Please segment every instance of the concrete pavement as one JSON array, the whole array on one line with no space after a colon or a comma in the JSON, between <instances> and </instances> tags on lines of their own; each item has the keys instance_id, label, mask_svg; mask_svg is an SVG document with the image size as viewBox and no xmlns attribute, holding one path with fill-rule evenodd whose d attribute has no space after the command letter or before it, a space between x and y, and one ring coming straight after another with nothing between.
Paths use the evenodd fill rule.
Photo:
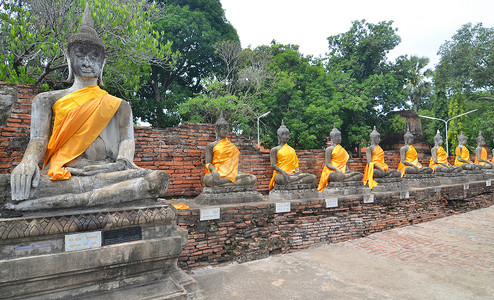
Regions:
<instances>
[{"instance_id":1,"label":"concrete pavement","mask_svg":"<svg viewBox=\"0 0 494 300\"><path fill-rule=\"evenodd\" d=\"M266 259L240 264L234 264L223 267L196 269L192 276L199 282L203 299L407 299L494 299L494 206L491 207L415 225L374 234L370 236L337 244L328 244L294 253L273 256Z\"/></svg>"}]
</instances>

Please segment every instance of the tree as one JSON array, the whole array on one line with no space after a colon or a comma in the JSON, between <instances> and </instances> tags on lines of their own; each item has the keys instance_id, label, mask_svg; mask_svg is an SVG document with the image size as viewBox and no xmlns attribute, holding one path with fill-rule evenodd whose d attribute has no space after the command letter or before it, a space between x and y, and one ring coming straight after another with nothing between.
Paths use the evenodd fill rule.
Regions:
<instances>
[{"instance_id":1,"label":"tree","mask_svg":"<svg viewBox=\"0 0 494 300\"><path fill-rule=\"evenodd\" d=\"M404 63L400 64L402 70L408 73L405 75L406 81L406 91L410 100L413 104L415 112L418 112L418 108L422 103L423 100L429 98L432 90L432 83L426 80L432 76L432 70L428 69L421 71L429 64L429 59L425 57L418 57L412 55L409 59L406 55L399 57L397 60Z\"/></svg>"},{"instance_id":2,"label":"tree","mask_svg":"<svg viewBox=\"0 0 494 300\"><path fill-rule=\"evenodd\" d=\"M0 72L0 80L17 83L45 83L52 87L63 84L67 68L65 57L65 46L69 36L75 33L78 28L86 0L4 0L0 9ZM159 8L154 4L149 4L144 1L128 0L119 1L115 0L94 0L91 4L91 11L96 31L105 42L108 60L105 71L105 80L107 85L121 95L131 95L140 85L141 79L146 73L152 63L161 64L169 61L170 44L157 48L159 33L152 30L151 20L159 16Z\"/></svg>"}]
</instances>

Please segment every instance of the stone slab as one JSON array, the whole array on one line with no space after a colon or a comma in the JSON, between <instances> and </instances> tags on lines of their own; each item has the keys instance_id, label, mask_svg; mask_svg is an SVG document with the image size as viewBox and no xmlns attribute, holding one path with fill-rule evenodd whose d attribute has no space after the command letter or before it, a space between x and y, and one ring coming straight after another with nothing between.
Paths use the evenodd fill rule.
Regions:
<instances>
[{"instance_id":1,"label":"stone slab","mask_svg":"<svg viewBox=\"0 0 494 300\"><path fill-rule=\"evenodd\" d=\"M441 182L436 178L434 174L405 174L402 178L406 186L414 188L432 187L441 185Z\"/></svg>"},{"instance_id":2,"label":"stone slab","mask_svg":"<svg viewBox=\"0 0 494 300\"><path fill-rule=\"evenodd\" d=\"M277 185L276 183L274 189L270 191L269 196L269 200L274 201L302 200L307 200L318 199L322 198L322 194L317 189L315 184L305 184L283 185Z\"/></svg>"},{"instance_id":3,"label":"stone slab","mask_svg":"<svg viewBox=\"0 0 494 300\"><path fill-rule=\"evenodd\" d=\"M400 191L408 189L401 177L386 177L382 178L374 178L374 179L378 184L377 186L373 187L372 192L385 192L396 191Z\"/></svg>"},{"instance_id":4,"label":"stone slab","mask_svg":"<svg viewBox=\"0 0 494 300\"><path fill-rule=\"evenodd\" d=\"M371 191L369 187L364 185L362 181L348 181L346 182L331 182L324 188L322 193L325 198L339 196L355 195L362 194L369 194Z\"/></svg>"},{"instance_id":5,"label":"stone slab","mask_svg":"<svg viewBox=\"0 0 494 300\"><path fill-rule=\"evenodd\" d=\"M218 186L216 187L204 187L202 193L195 198L194 202L200 205L210 205L233 204L256 202L263 201L262 195L257 191L255 186Z\"/></svg>"}]
</instances>

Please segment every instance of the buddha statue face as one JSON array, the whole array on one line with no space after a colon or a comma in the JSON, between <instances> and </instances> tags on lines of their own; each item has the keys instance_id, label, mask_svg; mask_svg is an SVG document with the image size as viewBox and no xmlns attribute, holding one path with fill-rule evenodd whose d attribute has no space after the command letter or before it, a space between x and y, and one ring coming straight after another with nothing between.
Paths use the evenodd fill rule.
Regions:
<instances>
[{"instance_id":1,"label":"buddha statue face","mask_svg":"<svg viewBox=\"0 0 494 300\"><path fill-rule=\"evenodd\" d=\"M341 133L334 133L336 134L331 134L331 140L334 145L336 145L340 144L342 140Z\"/></svg>"},{"instance_id":2,"label":"buddha statue face","mask_svg":"<svg viewBox=\"0 0 494 300\"><path fill-rule=\"evenodd\" d=\"M465 135L463 135L463 133L459 136L458 140L460 145L465 145L467 143L467 139Z\"/></svg>"},{"instance_id":3,"label":"buddha statue face","mask_svg":"<svg viewBox=\"0 0 494 300\"><path fill-rule=\"evenodd\" d=\"M81 77L85 79L98 78L102 72L104 64L105 58L104 52L99 45L89 44L74 43L69 49L69 55L71 67L73 72L75 76Z\"/></svg>"},{"instance_id":4,"label":"buddha statue face","mask_svg":"<svg viewBox=\"0 0 494 300\"><path fill-rule=\"evenodd\" d=\"M485 140L483 136L479 136L478 138L477 136L477 142L479 146L484 146L485 144Z\"/></svg>"},{"instance_id":5,"label":"buddha statue face","mask_svg":"<svg viewBox=\"0 0 494 300\"><path fill-rule=\"evenodd\" d=\"M442 146L443 144L443 140L442 136L438 136L434 138L435 143L439 146Z\"/></svg>"},{"instance_id":6,"label":"buddha statue face","mask_svg":"<svg viewBox=\"0 0 494 300\"><path fill-rule=\"evenodd\" d=\"M288 142L290 137L290 133L288 129L278 130L278 136L279 142L284 144Z\"/></svg>"}]
</instances>

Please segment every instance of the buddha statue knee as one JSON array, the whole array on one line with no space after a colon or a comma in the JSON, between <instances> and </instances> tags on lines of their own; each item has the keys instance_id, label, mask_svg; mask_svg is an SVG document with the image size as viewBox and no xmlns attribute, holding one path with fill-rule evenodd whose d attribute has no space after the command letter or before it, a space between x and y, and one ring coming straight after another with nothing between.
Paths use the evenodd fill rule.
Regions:
<instances>
[{"instance_id":1,"label":"buddha statue knee","mask_svg":"<svg viewBox=\"0 0 494 300\"><path fill-rule=\"evenodd\" d=\"M318 190L322 192L325 186L329 185L329 182L352 181L358 181L362 180L364 175L359 172L351 172L347 166L349 155L345 149L340 144L342 140L340 131L334 126L333 130L330 132L331 146L327 147L325 151L325 165L323 169L318 187Z\"/></svg>"},{"instance_id":2,"label":"buddha statue knee","mask_svg":"<svg viewBox=\"0 0 494 300\"><path fill-rule=\"evenodd\" d=\"M413 141L413 135L407 127L407 132L405 133L404 138L405 145L400 148L400 162L398 167L398 171L400 171L402 178L406 174L430 174L434 171L431 168L422 166L418 160L418 155L416 150L411 144Z\"/></svg>"},{"instance_id":3,"label":"buddha statue knee","mask_svg":"<svg viewBox=\"0 0 494 300\"><path fill-rule=\"evenodd\" d=\"M274 187L275 183L279 185L298 184L309 184L314 183L316 176L308 173L300 173L299 168L299 161L294 149L287 144L289 140L289 131L282 120L281 127L277 130L278 140L278 145L270 150L270 159L271 167L273 170L273 175L269 187L270 192Z\"/></svg>"},{"instance_id":4,"label":"buddha statue knee","mask_svg":"<svg viewBox=\"0 0 494 300\"><path fill-rule=\"evenodd\" d=\"M33 99L31 114L31 126L30 139L20 164L15 167L11 174L12 202L5 205L7 209L27 211L76 207L101 206L146 199L154 199L165 193L169 183L169 178L166 172L139 168L133 162L135 147L131 107L127 102L112 96L100 88L97 84L102 82L102 74L106 59L103 41L97 36L87 4L86 6L79 31L69 38L68 49L69 80L74 75L73 85L68 89L41 93ZM55 121L51 125L52 115Z\"/></svg>"},{"instance_id":5,"label":"buddha statue knee","mask_svg":"<svg viewBox=\"0 0 494 300\"><path fill-rule=\"evenodd\" d=\"M236 146L228 140L229 126L228 122L221 115L215 124L216 141L208 144L206 147L205 157L206 165L206 173L203 179L203 184L207 187L217 186L240 185L246 186L255 184L257 180L256 176L238 171L238 165L240 152Z\"/></svg>"}]
</instances>

